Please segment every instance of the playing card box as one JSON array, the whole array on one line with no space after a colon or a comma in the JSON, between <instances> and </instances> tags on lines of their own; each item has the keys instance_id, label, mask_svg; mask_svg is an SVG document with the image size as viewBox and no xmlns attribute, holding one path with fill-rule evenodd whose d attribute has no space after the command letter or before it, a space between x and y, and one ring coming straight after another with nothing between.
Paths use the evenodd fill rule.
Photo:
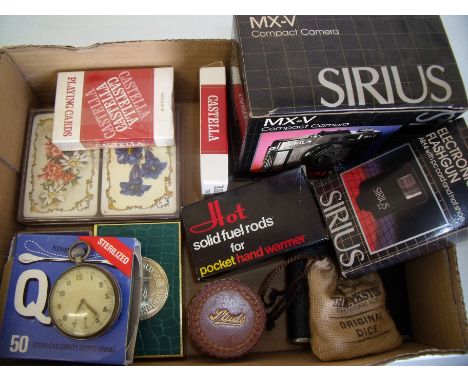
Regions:
<instances>
[{"instance_id":1,"label":"playing card box","mask_svg":"<svg viewBox=\"0 0 468 382\"><path fill-rule=\"evenodd\" d=\"M63 72L58 73L55 103L52 141L60 150L67 151L101 148L122 148L148 146L171 146L175 144L173 91L174 81L174 70L171 66L160 68L144 68Z\"/></svg>"},{"instance_id":2,"label":"playing card box","mask_svg":"<svg viewBox=\"0 0 468 382\"><path fill-rule=\"evenodd\" d=\"M97 237L90 236L18 234L12 241L10 255L4 268L1 287L0 320L0 359L41 360L119 365L132 363L137 331L142 280L141 244L133 238ZM76 256L82 256L80 262Z\"/></svg>"},{"instance_id":3,"label":"playing card box","mask_svg":"<svg viewBox=\"0 0 468 382\"><path fill-rule=\"evenodd\" d=\"M25 223L49 223L116 220L162 218L173 218L178 216L179 202L178 158L176 145L156 147L152 146L125 148L107 148L102 150L60 151L52 141L54 115L52 110L32 110L29 125L29 132L23 161L22 188L18 212L18 221Z\"/></svg>"}]
</instances>

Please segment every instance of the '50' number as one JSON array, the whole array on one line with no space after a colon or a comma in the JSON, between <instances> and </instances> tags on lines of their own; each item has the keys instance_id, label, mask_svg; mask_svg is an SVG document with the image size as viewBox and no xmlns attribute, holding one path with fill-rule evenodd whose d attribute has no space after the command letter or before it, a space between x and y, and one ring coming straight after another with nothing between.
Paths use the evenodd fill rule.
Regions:
<instances>
[{"instance_id":1,"label":"'50' number","mask_svg":"<svg viewBox=\"0 0 468 382\"><path fill-rule=\"evenodd\" d=\"M24 353L28 351L29 337L27 336L13 335L12 334L9 351L13 353L17 352Z\"/></svg>"}]
</instances>

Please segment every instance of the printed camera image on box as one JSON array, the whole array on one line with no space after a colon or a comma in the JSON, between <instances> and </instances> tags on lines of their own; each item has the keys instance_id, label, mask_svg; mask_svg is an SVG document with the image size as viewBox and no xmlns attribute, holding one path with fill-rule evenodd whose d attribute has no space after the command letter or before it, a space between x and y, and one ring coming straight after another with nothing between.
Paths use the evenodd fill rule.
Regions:
<instances>
[{"instance_id":1,"label":"printed camera image on box","mask_svg":"<svg viewBox=\"0 0 468 382\"><path fill-rule=\"evenodd\" d=\"M345 164L351 164L376 152L376 151L389 135L398 130L399 126L381 126L372 128L358 127L342 129L309 129L280 132L261 133L251 168L251 172L270 172L279 171L303 164L316 171L341 170Z\"/></svg>"},{"instance_id":2,"label":"printed camera image on box","mask_svg":"<svg viewBox=\"0 0 468 382\"><path fill-rule=\"evenodd\" d=\"M54 123L52 141L61 151L71 151L95 148L119 148L145 146L170 146L175 144L174 129L174 115L173 94L174 70L171 66L163 68L146 68L64 72L58 73L54 117Z\"/></svg>"},{"instance_id":3,"label":"printed camera image on box","mask_svg":"<svg viewBox=\"0 0 468 382\"><path fill-rule=\"evenodd\" d=\"M135 238L127 238L34 234L18 234L13 241L2 279L1 292L5 297L0 306L0 358L40 360L120 365L132 363L137 331L142 278L140 244ZM76 250L82 261L71 255Z\"/></svg>"},{"instance_id":4,"label":"printed camera image on box","mask_svg":"<svg viewBox=\"0 0 468 382\"><path fill-rule=\"evenodd\" d=\"M342 275L355 277L422 255L443 246L455 243L468 235L468 149L467 145L468 131L462 118L451 123L431 128L410 143L405 144L344 172L313 181L313 186L341 267Z\"/></svg>"}]
</instances>

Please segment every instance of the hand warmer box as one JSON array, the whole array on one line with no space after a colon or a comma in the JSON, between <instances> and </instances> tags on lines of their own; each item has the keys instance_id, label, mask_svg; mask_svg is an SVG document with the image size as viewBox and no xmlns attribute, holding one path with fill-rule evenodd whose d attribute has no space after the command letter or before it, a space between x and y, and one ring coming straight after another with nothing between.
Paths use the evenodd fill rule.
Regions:
<instances>
[{"instance_id":1,"label":"hand warmer box","mask_svg":"<svg viewBox=\"0 0 468 382\"><path fill-rule=\"evenodd\" d=\"M226 272L254 266L261 262L274 258L288 251L321 242L327 238L317 207L302 168L296 168L268 178L203 200L183 208L182 217L196 274L200 280L219 275Z\"/></svg>"}]
</instances>

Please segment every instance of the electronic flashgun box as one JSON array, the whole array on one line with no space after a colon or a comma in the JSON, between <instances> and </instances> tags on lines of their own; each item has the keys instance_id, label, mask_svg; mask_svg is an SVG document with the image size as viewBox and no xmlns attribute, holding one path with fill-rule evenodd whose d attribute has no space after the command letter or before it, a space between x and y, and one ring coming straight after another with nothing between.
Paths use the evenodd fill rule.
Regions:
<instances>
[{"instance_id":1,"label":"electronic flashgun box","mask_svg":"<svg viewBox=\"0 0 468 382\"><path fill-rule=\"evenodd\" d=\"M73 151L98 148L119 148L149 146L171 146L175 144L174 129L174 105L173 100L174 70L171 66L161 68L142 68L65 72L58 73L57 80L52 141L61 151Z\"/></svg>"},{"instance_id":2,"label":"electronic flashgun box","mask_svg":"<svg viewBox=\"0 0 468 382\"><path fill-rule=\"evenodd\" d=\"M302 163L312 170L343 170L374 156L388 137L403 125L417 125L454 119L466 110L468 105L462 80L440 17L436 16L373 16L243 15L234 17L230 88L235 122L231 129L231 138L236 160L235 173L238 177L247 177L281 170Z\"/></svg>"},{"instance_id":3,"label":"electronic flashgun box","mask_svg":"<svg viewBox=\"0 0 468 382\"><path fill-rule=\"evenodd\" d=\"M6 359L41 360L96 364L121 365L132 363L137 333L142 282L142 267L139 241L133 238L31 234L18 234L13 240L2 278L0 314L0 358Z\"/></svg>"},{"instance_id":4,"label":"electronic flashgun box","mask_svg":"<svg viewBox=\"0 0 468 382\"><path fill-rule=\"evenodd\" d=\"M425 254L468 238L468 130L463 118L449 123L430 128L414 140L343 172L313 182L313 187L343 274L348 277L357 277L365 273L378 270Z\"/></svg>"}]
</instances>

